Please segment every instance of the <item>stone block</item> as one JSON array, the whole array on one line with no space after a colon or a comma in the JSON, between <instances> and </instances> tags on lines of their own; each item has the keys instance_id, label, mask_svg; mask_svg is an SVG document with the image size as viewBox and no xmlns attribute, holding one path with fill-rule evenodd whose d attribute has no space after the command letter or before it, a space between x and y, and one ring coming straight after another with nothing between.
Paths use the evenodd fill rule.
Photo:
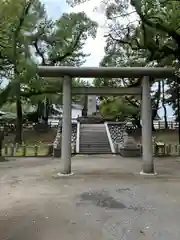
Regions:
<instances>
[{"instance_id":1,"label":"stone block","mask_svg":"<svg viewBox=\"0 0 180 240\"><path fill-rule=\"evenodd\" d=\"M121 145L119 151L120 149L120 155L124 157L137 157L141 156L141 148L139 147L134 139L134 138L126 136L124 137L124 141Z\"/></svg>"},{"instance_id":2,"label":"stone block","mask_svg":"<svg viewBox=\"0 0 180 240\"><path fill-rule=\"evenodd\" d=\"M54 152L53 144L48 144L48 151L47 156L52 156Z\"/></svg>"},{"instance_id":3,"label":"stone block","mask_svg":"<svg viewBox=\"0 0 180 240\"><path fill-rule=\"evenodd\" d=\"M54 148L53 152L53 156L56 158L57 157L61 157L61 148Z\"/></svg>"},{"instance_id":4,"label":"stone block","mask_svg":"<svg viewBox=\"0 0 180 240\"><path fill-rule=\"evenodd\" d=\"M127 148L120 148L120 155L124 157L140 157L141 155L141 149L140 148L136 148L132 149L131 147L131 149Z\"/></svg>"}]
</instances>

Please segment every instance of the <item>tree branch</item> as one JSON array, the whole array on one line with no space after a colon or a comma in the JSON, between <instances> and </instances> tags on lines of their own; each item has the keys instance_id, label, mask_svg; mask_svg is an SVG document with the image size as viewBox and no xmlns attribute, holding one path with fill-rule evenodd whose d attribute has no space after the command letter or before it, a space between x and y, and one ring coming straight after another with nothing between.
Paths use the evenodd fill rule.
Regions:
<instances>
[{"instance_id":1,"label":"tree branch","mask_svg":"<svg viewBox=\"0 0 180 240\"><path fill-rule=\"evenodd\" d=\"M109 37L114 41L119 42L117 43L129 45L132 49L133 50L139 50L139 48L138 47L134 47L132 46L132 42L123 40L121 39L117 39L112 36L112 34L106 34L108 35L104 35L104 37Z\"/></svg>"},{"instance_id":2,"label":"tree branch","mask_svg":"<svg viewBox=\"0 0 180 240\"><path fill-rule=\"evenodd\" d=\"M50 89L46 90L42 90L36 91L22 92L21 90L21 96L27 98L29 98L33 96L36 96L44 94L58 94L58 91L54 89Z\"/></svg>"},{"instance_id":3,"label":"tree branch","mask_svg":"<svg viewBox=\"0 0 180 240\"><path fill-rule=\"evenodd\" d=\"M137 102L132 101L130 98L130 97L125 96L125 99L132 105L137 108L139 108L139 104L137 104Z\"/></svg>"},{"instance_id":4,"label":"tree branch","mask_svg":"<svg viewBox=\"0 0 180 240\"><path fill-rule=\"evenodd\" d=\"M25 20L25 18L28 14L31 7L35 0L29 0L27 4L23 9L23 10L19 19L19 22L14 32L14 36L18 37L16 36L19 34L19 30L20 31L23 24Z\"/></svg>"},{"instance_id":5,"label":"tree branch","mask_svg":"<svg viewBox=\"0 0 180 240\"><path fill-rule=\"evenodd\" d=\"M82 31L81 29L76 37L74 43L73 41L69 44L73 46L68 47L71 49L69 50L68 50L65 54L61 56L57 56L50 60L51 64L53 64L53 65L57 63L57 62L61 62L62 61L66 58L72 55L72 54L78 45L78 44L83 33L83 29Z\"/></svg>"},{"instance_id":6,"label":"tree branch","mask_svg":"<svg viewBox=\"0 0 180 240\"><path fill-rule=\"evenodd\" d=\"M172 29L170 29L164 25L161 24L157 22L153 22L151 21L144 15L143 14L141 10L141 7L139 1L135 0L131 0L131 4L136 10L136 11L140 18L142 22L148 26L156 29L168 34L171 37L175 40L178 45L179 45L180 41L180 36L177 32Z\"/></svg>"},{"instance_id":7,"label":"tree branch","mask_svg":"<svg viewBox=\"0 0 180 240\"><path fill-rule=\"evenodd\" d=\"M152 45L151 42L149 45L146 41L146 37L144 36L144 41L144 45L140 44L137 39L138 38L133 38L132 41L128 41L120 39L117 39L115 38L110 34L106 35L105 36L105 37L109 36L112 40L117 42L121 44L125 44L130 46L132 50L133 50L137 51L141 49L144 50L149 50L149 51L151 54L150 60L152 61L154 60L158 60L164 57L166 57L170 55L173 55L178 56L179 54L179 53L178 49L175 50L170 48L166 45L165 45L160 48L155 44ZM155 52L156 53L164 54L158 57L160 58L154 59ZM136 44L136 47L132 45L134 40ZM147 34L144 31L144 35Z\"/></svg>"},{"instance_id":8,"label":"tree branch","mask_svg":"<svg viewBox=\"0 0 180 240\"><path fill-rule=\"evenodd\" d=\"M42 61L42 65L46 65L46 61L44 55L40 50L38 46L38 39L36 39L34 43L34 46L38 55L41 57Z\"/></svg>"}]
</instances>

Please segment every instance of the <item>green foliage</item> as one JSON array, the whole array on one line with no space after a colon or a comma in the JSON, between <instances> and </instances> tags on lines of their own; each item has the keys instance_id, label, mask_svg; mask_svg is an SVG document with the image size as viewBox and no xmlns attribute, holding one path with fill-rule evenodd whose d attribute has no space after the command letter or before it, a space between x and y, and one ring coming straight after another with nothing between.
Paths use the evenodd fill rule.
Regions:
<instances>
[{"instance_id":1,"label":"green foliage","mask_svg":"<svg viewBox=\"0 0 180 240\"><path fill-rule=\"evenodd\" d=\"M16 101L17 121L16 130L17 128L17 141L21 142L22 118L22 102L25 98L27 102L36 101L29 98L35 95L42 95L41 98L35 100L38 102L44 98L48 99L48 103L59 100L59 96L54 98L53 94L57 93L59 89L56 84L48 83L43 79L39 78L36 73L38 64L45 65L69 65L78 66L84 63L86 55L82 50L88 36L95 37L96 33L97 24L89 19L84 13L76 13L64 14L55 22L48 18L47 14L43 5L40 0L19 0L15 1L11 0L8 1L0 0L1 7L0 12L0 74L9 80L9 84L0 94L0 107L8 101Z\"/></svg>"},{"instance_id":2,"label":"green foliage","mask_svg":"<svg viewBox=\"0 0 180 240\"><path fill-rule=\"evenodd\" d=\"M148 66L175 67L177 71L177 77L179 77L180 67L179 63L180 59L180 1L168 1L154 0L150 1L138 0L124 1L122 0L118 1L114 0L110 1L103 0L102 2L108 22L109 30L106 36L106 40L105 55L99 65L106 66L124 66L129 67ZM178 103L180 100L180 90L178 82L176 79L168 79L166 82L165 94L162 94L161 84L158 82L158 87L152 90L153 119L156 116L161 102L165 103L166 102L173 107L176 117L178 114ZM124 86L133 86L140 85L140 79L101 79L93 81L95 86L111 86L115 87ZM156 79L152 80L152 85L154 81L159 81ZM139 104L136 100L137 107ZM133 98L129 98L130 102Z\"/></svg>"},{"instance_id":3,"label":"green foliage","mask_svg":"<svg viewBox=\"0 0 180 240\"><path fill-rule=\"evenodd\" d=\"M59 82L53 83L48 82L44 79L39 78L36 74L37 64L46 65L71 65L78 66L84 63L86 55L82 50L88 36L95 37L96 34L97 24L89 19L84 13L77 13L63 14L56 22L49 20L43 4L38 0L20 0L14 1L10 1L2 1L1 10L2 15L0 17L2 21L0 23L0 60L2 68L0 69L0 73L5 75L9 79L10 83L1 94L3 94L3 98L1 98L0 105L4 104L8 99L12 99L17 96L17 82L19 82L21 91L20 95L26 98L36 95L45 94L41 98L50 93L51 94L57 93L59 89Z\"/></svg>"},{"instance_id":4,"label":"green foliage","mask_svg":"<svg viewBox=\"0 0 180 240\"><path fill-rule=\"evenodd\" d=\"M63 14L61 18L56 21L54 30L50 38L50 42L52 42L48 49L48 59L51 64L66 65L73 65L78 66L85 62L85 58L87 55L83 53L83 48L87 39L89 36L94 37L96 36L96 32L97 24L89 19L85 14L86 13L78 13Z\"/></svg>"},{"instance_id":5,"label":"green foliage","mask_svg":"<svg viewBox=\"0 0 180 240\"><path fill-rule=\"evenodd\" d=\"M108 98L101 102L100 108L100 112L103 117L110 120L115 120L117 119L121 121L125 121L128 118L132 118L133 116L138 114L139 110L139 109L133 106L124 98L120 97L115 97L117 98Z\"/></svg>"}]
</instances>

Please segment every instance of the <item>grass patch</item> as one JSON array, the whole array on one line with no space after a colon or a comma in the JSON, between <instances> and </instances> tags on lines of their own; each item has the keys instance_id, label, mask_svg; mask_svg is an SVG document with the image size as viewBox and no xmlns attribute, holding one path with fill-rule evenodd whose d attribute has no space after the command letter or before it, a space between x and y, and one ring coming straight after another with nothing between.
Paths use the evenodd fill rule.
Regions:
<instances>
[{"instance_id":1,"label":"grass patch","mask_svg":"<svg viewBox=\"0 0 180 240\"><path fill-rule=\"evenodd\" d=\"M56 138L57 130L58 129L50 129L46 132L38 132L34 130L28 130L24 131L23 136L23 140L26 145L33 145L37 144L38 145L42 143L42 144L46 144L54 142L55 136Z\"/></svg>"},{"instance_id":2,"label":"grass patch","mask_svg":"<svg viewBox=\"0 0 180 240\"><path fill-rule=\"evenodd\" d=\"M19 146L19 147L16 152L16 148L14 143L14 152L13 156L16 157L20 157L24 156L28 157L41 156L47 156L49 151L49 149L48 144L52 144L54 141L56 134L57 129L53 128L51 129L50 129L46 132L39 132L35 130L24 130L23 133L23 141L26 146L26 153L25 155L22 146ZM8 134L10 135L6 136L3 142L2 155L3 156L12 156L10 144L14 142L15 136L15 134ZM36 155L35 145L39 146L38 147L37 153ZM5 145L8 145L7 151L5 149Z\"/></svg>"},{"instance_id":3,"label":"grass patch","mask_svg":"<svg viewBox=\"0 0 180 240\"><path fill-rule=\"evenodd\" d=\"M57 129L53 128L51 129L50 129L46 132L40 132L33 130L24 130L23 133L23 142L27 145L36 145L34 144L40 145L41 143L44 144L48 144L54 142L55 136L56 138ZM8 134L10 135L6 136L3 142L4 142L4 144L10 143L14 142L15 137L15 133L11 134Z\"/></svg>"}]
</instances>

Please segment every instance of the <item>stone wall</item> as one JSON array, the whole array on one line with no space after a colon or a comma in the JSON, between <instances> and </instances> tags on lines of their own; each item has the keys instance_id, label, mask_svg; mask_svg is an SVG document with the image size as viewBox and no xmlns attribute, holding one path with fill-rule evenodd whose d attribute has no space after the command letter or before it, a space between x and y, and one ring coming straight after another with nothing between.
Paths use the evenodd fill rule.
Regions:
<instances>
[{"instance_id":1,"label":"stone wall","mask_svg":"<svg viewBox=\"0 0 180 240\"><path fill-rule=\"evenodd\" d=\"M133 138L128 136L128 134L126 130L126 126L125 123L109 123L108 126L109 130L114 146L116 154L119 154L124 157L133 157L140 156L141 154L141 149L137 144Z\"/></svg>"},{"instance_id":2,"label":"stone wall","mask_svg":"<svg viewBox=\"0 0 180 240\"><path fill-rule=\"evenodd\" d=\"M123 123L116 123L112 124L114 123L109 123L108 125L109 131L115 148L116 146L116 144L123 143L124 139L125 138L123 137L128 135L126 131L125 124Z\"/></svg>"},{"instance_id":3,"label":"stone wall","mask_svg":"<svg viewBox=\"0 0 180 240\"><path fill-rule=\"evenodd\" d=\"M62 128L61 121L58 125L57 132L53 145L54 152L54 156L56 157L60 157L61 155L61 142L62 132ZM76 123L72 123L72 129L71 142L72 146L75 146L76 144L77 127L77 124Z\"/></svg>"}]
</instances>

